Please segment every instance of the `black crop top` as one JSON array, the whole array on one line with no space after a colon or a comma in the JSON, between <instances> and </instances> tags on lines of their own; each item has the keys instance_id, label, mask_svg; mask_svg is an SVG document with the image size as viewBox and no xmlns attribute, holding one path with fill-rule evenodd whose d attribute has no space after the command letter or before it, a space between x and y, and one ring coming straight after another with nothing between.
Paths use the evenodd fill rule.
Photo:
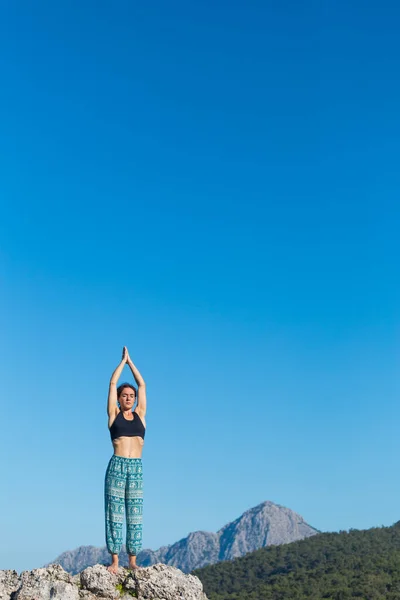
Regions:
<instances>
[{"instance_id":1,"label":"black crop top","mask_svg":"<svg viewBox=\"0 0 400 600\"><path fill-rule=\"evenodd\" d=\"M145 428L141 419L137 412L133 412L133 419L129 420L124 417L122 411L120 411L109 429L111 437L111 441L122 436L126 436L130 437L137 436L144 438L145 434Z\"/></svg>"}]
</instances>

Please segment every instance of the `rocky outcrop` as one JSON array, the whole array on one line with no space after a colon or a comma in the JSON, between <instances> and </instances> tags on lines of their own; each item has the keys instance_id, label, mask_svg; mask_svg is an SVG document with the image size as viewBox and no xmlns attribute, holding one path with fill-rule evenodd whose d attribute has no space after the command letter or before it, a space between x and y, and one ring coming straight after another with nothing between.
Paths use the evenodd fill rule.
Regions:
<instances>
[{"instance_id":1,"label":"rocky outcrop","mask_svg":"<svg viewBox=\"0 0 400 600\"><path fill-rule=\"evenodd\" d=\"M0 570L0 600L10 600L11 594L17 590L19 586L19 581L20 579L18 573L14 570Z\"/></svg>"},{"instance_id":2,"label":"rocky outcrop","mask_svg":"<svg viewBox=\"0 0 400 600\"><path fill-rule=\"evenodd\" d=\"M226 525L217 532L219 537L219 560L229 560L269 545L280 545L307 538L320 532L307 524L299 514L285 507L267 501L247 511L234 521Z\"/></svg>"},{"instance_id":3,"label":"rocky outcrop","mask_svg":"<svg viewBox=\"0 0 400 600\"><path fill-rule=\"evenodd\" d=\"M278 545L295 541L317 534L319 531L306 523L300 515L288 508L269 501L266 501L248 510L235 520L229 523L216 532L197 531L171 545L164 546L156 550L143 549L138 555L137 559L138 565L149 566L158 563L162 563L177 567L184 572L188 573L197 568L242 556L247 553L269 545ZM76 550L63 553L54 562L61 564L67 571L73 574L78 572L88 566L96 563L109 564L110 558L106 548L98 548L91 546L82 546ZM121 565L128 565L128 557L123 546L119 559Z\"/></svg>"},{"instance_id":4,"label":"rocky outcrop","mask_svg":"<svg viewBox=\"0 0 400 600\"><path fill-rule=\"evenodd\" d=\"M59 564L52 564L47 567L22 572L20 576L13 570L0 571L0 600L131 600L135 598L139 600L207 600L200 580L195 576L187 574L172 566L159 563L149 567L141 568L131 571L123 567L119 568L118 574L111 574L104 565L98 565L92 566L73 576L65 571Z\"/></svg>"}]
</instances>

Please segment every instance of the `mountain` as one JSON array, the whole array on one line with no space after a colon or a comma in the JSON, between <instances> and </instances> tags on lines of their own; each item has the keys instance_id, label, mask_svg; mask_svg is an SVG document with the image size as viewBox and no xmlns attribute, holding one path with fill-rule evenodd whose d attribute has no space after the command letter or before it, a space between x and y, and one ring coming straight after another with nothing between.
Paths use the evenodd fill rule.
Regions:
<instances>
[{"instance_id":1,"label":"mountain","mask_svg":"<svg viewBox=\"0 0 400 600\"><path fill-rule=\"evenodd\" d=\"M400 600L400 521L389 527L378 527L367 530L353 530L330 533L324 533L293 543L262 548L244 556L192 571L203 583L204 591L210 600L319 600L324 598L334 600L347 600L353 598L364 600Z\"/></svg>"},{"instance_id":2,"label":"mountain","mask_svg":"<svg viewBox=\"0 0 400 600\"><path fill-rule=\"evenodd\" d=\"M149 566L160 562L169 565L177 567L187 574L197 568L242 556L264 546L284 544L312 536L320 532L306 523L300 515L289 509L269 501L266 501L248 510L235 520L229 523L216 532L197 531L171 545L161 547L157 550L144 549L138 554L137 563L142 566ZM74 550L63 553L51 562L60 564L66 571L74 575L80 572L87 567L96 564L109 564L110 556L106 548L97 548L93 546L82 546ZM124 546L120 556L120 564L125 566L129 563Z\"/></svg>"}]
</instances>

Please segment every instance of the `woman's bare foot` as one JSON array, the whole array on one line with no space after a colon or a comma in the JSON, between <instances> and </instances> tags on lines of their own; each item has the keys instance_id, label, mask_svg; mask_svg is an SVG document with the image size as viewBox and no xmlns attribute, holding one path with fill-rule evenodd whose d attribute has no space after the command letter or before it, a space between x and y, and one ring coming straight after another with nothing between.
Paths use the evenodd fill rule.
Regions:
<instances>
[{"instance_id":1,"label":"woman's bare foot","mask_svg":"<svg viewBox=\"0 0 400 600\"><path fill-rule=\"evenodd\" d=\"M129 555L129 569L130 569L134 570L139 568L139 567L136 563L136 555Z\"/></svg>"},{"instance_id":2,"label":"woman's bare foot","mask_svg":"<svg viewBox=\"0 0 400 600\"><path fill-rule=\"evenodd\" d=\"M119 565L118 556L117 554L113 555L112 556L112 561L111 565L107 566L107 570L114 574L117 574L118 572Z\"/></svg>"}]
</instances>

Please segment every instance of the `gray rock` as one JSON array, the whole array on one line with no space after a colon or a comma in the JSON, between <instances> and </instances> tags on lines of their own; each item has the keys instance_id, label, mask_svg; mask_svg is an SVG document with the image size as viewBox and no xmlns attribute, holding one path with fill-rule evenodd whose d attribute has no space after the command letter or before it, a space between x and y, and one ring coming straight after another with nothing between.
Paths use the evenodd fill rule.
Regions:
<instances>
[{"instance_id":1,"label":"gray rock","mask_svg":"<svg viewBox=\"0 0 400 600\"><path fill-rule=\"evenodd\" d=\"M20 584L19 580L19 576L16 570L2 570L0 573L0 600L9 600L12 593L17 590Z\"/></svg>"},{"instance_id":2,"label":"gray rock","mask_svg":"<svg viewBox=\"0 0 400 600\"><path fill-rule=\"evenodd\" d=\"M207 600L201 582L196 576L185 574L177 568L159 563L152 566L130 571L120 566L117 574L110 573L104 565L95 565L74 576L68 573L58 564L52 564L45 568L35 569L31 571L23 571L20 576L14 571L0 571L0 600L35 600L131 600L135 598L139 600Z\"/></svg>"},{"instance_id":3,"label":"gray rock","mask_svg":"<svg viewBox=\"0 0 400 600\"><path fill-rule=\"evenodd\" d=\"M13 595L13 600L79 600L79 592L72 576L63 569L61 565L53 564L46 568L41 568L30 571L23 571L20 576L20 583L19 587Z\"/></svg>"},{"instance_id":4,"label":"gray rock","mask_svg":"<svg viewBox=\"0 0 400 600\"><path fill-rule=\"evenodd\" d=\"M119 598L120 594L116 586L124 581L125 577L122 572L124 570L120 569L118 575L112 574L105 566L99 565L94 565L96 566L86 568L80 575L80 581L82 588L89 591L96 596L114 599Z\"/></svg>"},{"instance_id":5,"label":"gray rock","mask_svg":"<svg viewBox=\"0 0 400 600\"><path fill-rule=\"evenodd\" d=\"M134 592L137 596L138 600L207 600L206 596L203 591L203 586L200 580L196 577L189 574L185 574L180 570L172 566L159 563L152 566L133 571L131 578L127 580L125 586L128 591Z\"/></svg>"}]
</instances>

